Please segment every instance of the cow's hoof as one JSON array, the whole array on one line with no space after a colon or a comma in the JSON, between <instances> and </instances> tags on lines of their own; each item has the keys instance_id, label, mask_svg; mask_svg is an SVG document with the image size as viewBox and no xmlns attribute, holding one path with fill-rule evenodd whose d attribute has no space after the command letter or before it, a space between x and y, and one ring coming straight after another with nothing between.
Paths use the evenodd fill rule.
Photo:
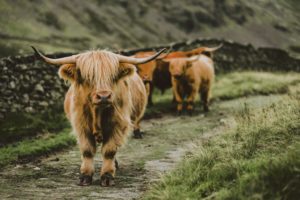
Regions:
<instances>
[{"instance_id":1,"label":"cow's hoof","mask_svg":"<svg viewBox=\"0 0 300 200\"><path fill-rule=\"evenodd\" d=\"M184 113L181 111L177 111L176 114L176 116L180 116Z\"/></svg>"},{"instance_id":2,"label":"cow's hoof","mask_svg":"<svg viewBox=\"0 0 300 200\"><path fill-rule=\"evenodd\" d=\"M143 137L143 133L138 129L136 130L134 130L133 134L133 138L138 139L142 139Z\"/></svg>"},{"instance_id":3,"label":"cow's hoof","mask_svg":"<svg viewBox=\"0 0 300 200\"><path fill-rule=\"evenodd\" d=\"M209 112L209 107L204 107L204 112Z\"/></svg>"},{"instance_id":4,"label":"cow's hoof","mask_svg":"<svg viewBox=\"0 0 300 200\"><path fill-rule=\"evenodd\" d=\"M187 110L187 114L190 116L193 116L194 112L194 110Z\"/></svg>"},{"instance_id":5,"label":"cow's hoof","mask_svg":"<svg viewBox=\"0 0 300 200\"><path fill-rule=\"evenodd\" d=\"M92 176L86 175L81 175L80 178L80 180L78 184L80 186L88 186L92 184Z\"/></svg>"},{"instance_id":6,"label":"cow's hoof","mask_svg":"<svg viewBox=\"0 0 300 200\"><path fill-rule=\"evenodd\" d=\"M101 181L100 185L103 187L115 186L113 185L115 185L114 178L111 174L107 173L103 174L101 177Z\"/></svg>"}]
</instances>

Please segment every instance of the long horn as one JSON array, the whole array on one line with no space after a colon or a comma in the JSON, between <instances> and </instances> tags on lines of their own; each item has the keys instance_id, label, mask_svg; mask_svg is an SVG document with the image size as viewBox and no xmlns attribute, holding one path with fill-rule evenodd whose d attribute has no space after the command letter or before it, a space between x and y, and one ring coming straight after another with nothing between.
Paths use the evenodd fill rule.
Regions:
<instances>
[{"instance_id":1,"label":"long horn","mask_svg":"<svg viewBox=\"0 0 300 200\"><path fill-rule=\"evenodd\" d=\"M35 48L36 47L31 46L35 53L37 55L42 58L45 62L52 64L58 65L67 64L72 64L76 63L76 59L78 55L74 55L62 58L55 59L49 58L45 56Z\"/></svg>"},{"instance_id":2,"label":"long horn","mask_svg":"<svg viewBox=\"0 0 300 200\"><path fill-rule=\"evenodd\" d=\"M163 59L167 57L171 52L173 50L173 46L171 46L166 53L162 54L158 57L156 58L159 59Z\"/></svg>"},{"instance_id":3,"label":"long horn","mask_svg":"<svg viewBox=\"0 0 300 200\"><path fill-rule=\"evenodd\" d=\"M153 55L148 57L143 58L139 58L129 57L121 55L118 55L119 59L119 62L122 63L128 63L136 65L139 64L143 64L155 59L156 58L167 49L165 48L161 49L160 51Z\"/></svg>"},{"instance_id":4,"label":"long horn","mask_svg":"<svg viewBox=\"0 0 300 200\"><path fill-rule=\"evenodd\" d=\"M212 52L217 50L223 46L222 42L221 44L216 47L204 47L204 51L208 52Z\"/></svg>"}]
</instances>

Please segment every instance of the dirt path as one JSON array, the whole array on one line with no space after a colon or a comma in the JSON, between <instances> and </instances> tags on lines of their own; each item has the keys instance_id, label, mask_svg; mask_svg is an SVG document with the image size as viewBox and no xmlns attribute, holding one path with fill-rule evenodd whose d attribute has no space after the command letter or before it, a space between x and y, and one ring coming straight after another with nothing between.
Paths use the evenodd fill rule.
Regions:
<instances>
[{"instance_id":1,"label":"dirt path","mask_svg":"<svg viewBox=\"0 0 300 200\"><path fill-rule=\"evenodd\" d=\"M198 141L202 139L207 139L223 132L226 127L234 125L232 118L232 113L242 108L245 102L254 106L263 106L279 100L280 96L256 97L246 98L225 102L215 103L211 112L206 115L200 114L190 117L186 117L164 116L163 118L147 120L143 122L142 127L146 133L143 140L139 140L129 139L128 144L119 150L118 157L120 168L117 172L116 183L116 187L106 188L102 188L99 181L100 177L97 172L94 176L93 185L88 187L81 187L76 185L79 176L80 156L77 146L72 149L49 157L38 162L6 167L0 171L0 199L139 199L147 189L152 182L159 179L160 175L173 168L178 161L180 161L185 154L193 149L194 141ZM98 153L95 160L95 164L96 170L100 170L101 160Z\"/></svg>"}]
</instances>

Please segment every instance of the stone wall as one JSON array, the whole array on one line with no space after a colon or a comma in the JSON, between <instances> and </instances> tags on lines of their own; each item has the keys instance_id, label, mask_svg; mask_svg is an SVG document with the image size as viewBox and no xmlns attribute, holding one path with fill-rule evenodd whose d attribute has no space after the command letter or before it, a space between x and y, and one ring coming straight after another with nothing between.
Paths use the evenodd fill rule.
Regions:
<instances>
[{"instance_id":1,"label":"stone wall","mask_svg":"<svg viewBox=\"0 0 300 200\"><path fill-rule=\"evenodd\" d=\"M0 60L0 122L8 115L6 114L20 112L35 113L59 107L62 108L62 104L65 92L68 86L57 75L58 68L45 63L39 60L33 55L29 56L8 57ZM212 40L214 39L198 40L182 42L172 44L174 50L186 50L195 48L202 45L213 46L223 43L224 46L214 54L215 65L217 73L240 70L259 70L296 71L300 72L300 60L292 58L285 51L277 49L265 48L256 49L249 45L244 45L228 41ZM165 46L131 50L124 50L122 53L126 55L131 55L136 52L157 49L159 49ZM54 57L60 57L70 55L65 53L63 54L47 55Z\"/></svg>"}]
</instances>

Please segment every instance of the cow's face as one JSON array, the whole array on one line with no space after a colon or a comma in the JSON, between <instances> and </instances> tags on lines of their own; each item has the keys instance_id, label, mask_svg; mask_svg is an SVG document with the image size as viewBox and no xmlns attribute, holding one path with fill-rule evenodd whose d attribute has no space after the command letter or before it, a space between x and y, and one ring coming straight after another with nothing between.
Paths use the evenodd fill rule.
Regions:
<instances>
[{"instance_id":1,"label":"cow's face","mask_svg":"<svg viewBox=\"0 0 300 200\"><path fill-rule=\"evenodd\" d=\"M180 79L185 73L186 69L190 67L191 66L191 62L188 62L185 58L182 58L178 59L172 59L169 61L170 63L169 69L172 76L173 77L176 79Z\"/></svg>"},{"instance_id":2,"label":"cow's face","mask_svg":"<svg viewBox=\"0 0 300 200\"><path fill-rule=\"evenodd\" d=\"M78 62L75 64L66 64L61 66L59 72L60 77L71 82L74 87L74 99L78 100L78 101L87 103L91 106L101 108L105 108L111 106L114 101L115 97L115 92L120 81L122 79L134 73L135 69L134 65L128 64L120 64L119 61L112 58L106 60L104 59L97 58L98 55L94 55L90 56L85 56L82 58L78 58Z\"/></svg>"},{"instance_id":3,"label":"cow's face","mask_svg":"<svg viewBox=\"0 0 300 200\"><path fill-rule=\"evenodd\" d=\"M155 69L156 66L156 62L154 61L150 61L152 62L144 63L146 64L137 65L138 73L140 77L141 77L144 82L144 83L149 82L151 82L153 79L153 73Z\"/></svg>"}]
</instances>

